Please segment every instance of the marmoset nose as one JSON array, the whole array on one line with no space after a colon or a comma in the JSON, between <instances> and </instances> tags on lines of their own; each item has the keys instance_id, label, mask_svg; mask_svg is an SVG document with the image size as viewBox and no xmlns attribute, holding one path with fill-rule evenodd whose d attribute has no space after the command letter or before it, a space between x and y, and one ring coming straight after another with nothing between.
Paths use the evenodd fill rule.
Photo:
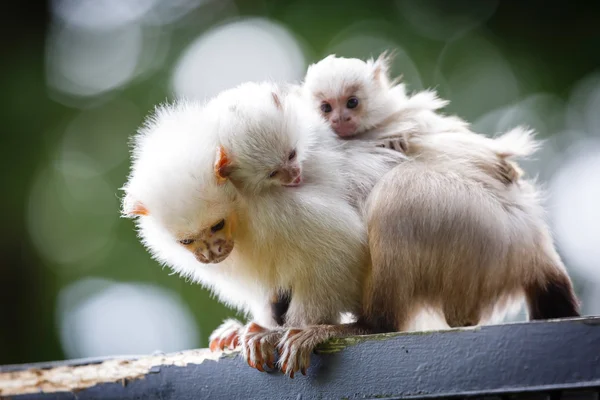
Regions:
<instances>
[{"instance_id":1,"label":"marmoset nose","mask_svg":"<svg viewBox=\"0 0 600 400\"><path fill-rule=\"evenodd\" d=\"M222 255L225 248L225 244L226 244L225 240L221 239L217 239L210 245L212 253L216 254L217 255Z\"/></svg>"},{"instance_id":2,"label":"marmoset nose","mask_svg":"<svg viewBox=\"0 0 600 400\"><path fill-rule=\"evenodd\" d=\"M331 123L335 125L336 123L337 125L340 121L340 118L341 114L339 111L336 110L331 114L330 119Z\"/></svg>"}]
</instances>

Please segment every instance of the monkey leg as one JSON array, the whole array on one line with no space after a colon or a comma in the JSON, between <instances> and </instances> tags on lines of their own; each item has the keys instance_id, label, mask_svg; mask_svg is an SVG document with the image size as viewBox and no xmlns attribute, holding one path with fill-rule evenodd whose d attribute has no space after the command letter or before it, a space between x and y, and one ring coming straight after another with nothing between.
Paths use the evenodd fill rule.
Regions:
<instances>
[{"instance_id":1,"label":"monkey leg","mask_svg":"<svg viewBox=\"0 0 600 400\"><path fill-rule=\"evenodd\" d=\"M355 323L330 325L313 325L303 329L289 329L278 345L280 352L279 366L283 372L293 378L295 373L299 371L305 375L310 363L310 357L317 345L330 339L358 335L400 331L406 328L415 309L412 299L399 295L403 293L409 293L409 290L402 290L400 282L385 280L385 274L372 274L367 283L364 295L362 312Z\"/></svg>"},{"instance_id":2,"label":"monkey leg","mask_svg":"<svg viewBox=\"0 0 600 400\"><path fill-rule=\"evenodd\" d=\"M254 322L250 322L244 329L241 335L242 353L243 356L251 367L263 372L265 363L270 368L275 368L275 353L277 344L286 331L282 328L267 329Z\"/></svg>"},{"instance_id":3,"label":"monkey leg","mask_svg":"<svg viewBox=\"0 0 600 400\"><path fill-rule=\"evenodd\" d=\"M374 333L359 322L354 323L333 325L313 325L303 329L289 329L282 338L278 345L281 356L278 363L282 372L293 378L295 373L299 371L305 375L310 364L310 356L314 351L318 344L322 343L332 338L336 338Z\"/></svg>"},{"instance_id":4,"label":"monkey leg","mask_svg":"<svg viewBox=\"0 0 600 400\"><path fill-rule=\"evenodd\" d=\"M274 368L276 345L285 332L282 327L286 319L286 315L290 305L291 299L291 290L276 289L272 292L267 302L263 305L258 307L253 310L253 321L240 329L240 337L239 341L242 346L242 355L251 367L263 372L265 363L270 368Z\"/></svg>"},{"instance_id":5,"label":"monkey leg","mask_svg":"<svg viewBox=\"0 0 600 400\"><path fill-rule=\"evenodd\" d=\"M278 345L280 355L279 366L283 372L293 378L295 373L299 371L305 375L310 364L310 357L317 345L333 338L339 338L351 336L400 331L406 327L414 310L408 301L400 307L395 308L391 306L387 308L383 307L379 310L378 305L389 305L389 299L381 297L381 291L375 290L369 293L369 307L354 323L330 325L315 325L302 329L289 329L282 338Z\"/></svg>"},{"instance_id":6,"label":"monkey leg","mask_svg":"<svg viewBox=\"0 0 600 400\"><path fill-rule=\"evenodd\" d=\"M227 347L233 350L235 348L240 344L239 340L243 327L242 323L234 319L227 319L209 336L210 350L212 351L223 350Z\"/></svg>"},{"instance_id":7,"label":"monkey leg","mask_svg":"<svg viewBox=\"0 0 600 400\"><path fill-rule=\"evenodd\" d=\"M401 331L406 330L411 319L416 313L413 279L407 271L410 267L406 268L412 260L409 253L402 257L395 248L394 243L389 243L382 239L381 235L378 235L377 226L371 225L369 241L371 257L371 268L367 277L363 290L362 309L357 322L371 333L380 333ZM407 263L402 262L407 259Z\"/></svg>"},{"instance_id":8,"label":"monkey leg","mask_svg":"<svg viewBox=\"0 0 600 400\"><path fill-rule=\"evenodd\" d=\"M576 317L580 317L579 302L574 292L571 281L564 269L557 266L553 266L547 269L542 278L537 279L533 282L525 286L525 290L530 320Z\"/></svg>"}]
</instances>

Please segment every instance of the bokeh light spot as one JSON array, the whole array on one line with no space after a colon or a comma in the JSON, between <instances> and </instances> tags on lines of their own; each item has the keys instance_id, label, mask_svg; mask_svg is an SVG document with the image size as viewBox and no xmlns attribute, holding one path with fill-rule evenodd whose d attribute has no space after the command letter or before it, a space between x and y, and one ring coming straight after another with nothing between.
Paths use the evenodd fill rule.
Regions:
<instances>
[{"instance_id":1,"label":"bokeh light spot","mask_svg":"<svg viewBox=\"0 0 600 400\"><path fill-rule=\"evenodd\" d=\"M599 244L600 232L600 179L598 172L600 168L600 140L582 140L568 150L567 156L563 155L564 163L551 181L549 208L557 241L562 252L570 265L586 278L600 284L600 248Z\"/></svg>"},{"instance_id":2,"label":"bokeh light spot","mask_svg":"<svg viewBox=\"0 0 600 400\"><path fill-rule=\"evenodd\" d=\"M480 25L491 17L497 9L499 1L495 0L474 1L470 0L454 0L450 1L440 0L396 0L396 5L400 13L411 25L413 29L421 35L428 38L443 41L451 40L471 30Z\"/></svg>"},{"instance_id":3,"label":"bokeh light spot","mask_svg":"<svg viewBox=\"0 0 600 400\"><path fill-rule=\"evenodd\" d=\"M247 81L273 80L278 81L292 81L302 79L306 65L302 51L292 34L283 26L262 18L241 19L217 27L202 35L187 48L176 65L172 79L172 85L177 96L194 99L203 99L211 97L226 89Z\"/></svg>"},{"instance_id":4,"label":"bokeh light spot","mask_svg":"<svg viewBox=\"0 0 600 400\"><path fill-rule=\"evenodd\" d=\"M519 84L508 62L493 45L482 37L470 36L447 44L438 61L436 82L442 82L441 96L452 100L448 109L455 111L459 110L461 115L469 120L474 120L483 114L499 107L508 105L518 100L519 96Z\"/></svg>"},{"instance_id":5,"label":"bokeh light spot","mask_svg":"<svg viewBox=\"0 0 600 400\"><path fill-rule=\"evenodd\" d=\"M82 152L64 153L59 162L53 162L41 171L35 180L30 193L27 218L30 237L37 249L49 264L62 268L59 272L64 272L69 268L85 269L94 266L106 252L110 250L111 235L118 218L118 202L116 192L100 173L93 160Z\"/></svg>"},{"instance_id":6,"label":"bokeh light spot","mask_svg":"<svg viewBox=\"0 0 600 400\"><path fill-rule=\"evenodd\" d=\"M61 160L69 160L70 157L66 157L62 154L80 153L93 160L98 173L104 173L124 162L128 156L128 139L137 129L142 119L140 111L131 103L124 101L115 101L102 106L82 111L68 126L63 137ZM72 169L73 173L77 173L76 169Z\"/></svg>"},{"instance_id":7,"label":"bokeh light spot","mask_svg":"<svg viewBox=\"0 0 600 400\"><path fill-rule=\"evenodd\" d=\"M340 33L327 48L325 55L332 54L342 57L357 58L365 60L372 57L377 57L384 51L395 51L391 72L402 76L402 80L410 90L419 90L423 88L419 71L415 63L401 45L388 38L384 35L376 33L368 33L356 34L364 29L360 29L363 24L357 24Z\"/></svg>"},{"instance_id":8,"label":"bokeh light spot","mask_svg":"<svg viewBox=\"0 0 600 400\"><path fill-rule=\"evenodd\" d=\"M48 86L53 90L64 95L85 97L98 95L122 86L134 77L143 46L143 34L140 26L136 24L127 25L114 30L99 32L86 30L66 25L55 24L48 37L46 50L47 56L46 72Z\"/></svg>"},{"instance_id":9,"label":"bokeh light spot","mask_svg":"<svg viewBox=\"0 0 600 400\"><path fill-rule=\"evenodd\" d=\"M200 336L192 314L186 304L175 293L153 285L136 283L116 283L108 280L93 278L88 278L65 287L58 296L57 313L60 340L67 357L72 358L148 354L156 351L171 352L192 348L199 345Z\"/></svg>"}]
</instances>

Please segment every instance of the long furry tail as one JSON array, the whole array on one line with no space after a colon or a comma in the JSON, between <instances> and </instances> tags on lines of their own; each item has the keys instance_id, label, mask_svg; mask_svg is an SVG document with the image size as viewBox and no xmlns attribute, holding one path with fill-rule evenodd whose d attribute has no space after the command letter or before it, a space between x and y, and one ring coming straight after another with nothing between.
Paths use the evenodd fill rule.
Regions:
<instances>
[{"instance_id":1,"label":"long furry tail","mask_svg":"<svg viewBox=\"0 0 600 400\"><path fill-rule=\"evenodd\" d=\"M494 143L495 150L500 157L509 159L514 158L522 158L527 157L535 153L540 147L542 143L541 141L535 139L535 134L534 130L519 126L495 138Z\"/></svg>"}]
</instances>

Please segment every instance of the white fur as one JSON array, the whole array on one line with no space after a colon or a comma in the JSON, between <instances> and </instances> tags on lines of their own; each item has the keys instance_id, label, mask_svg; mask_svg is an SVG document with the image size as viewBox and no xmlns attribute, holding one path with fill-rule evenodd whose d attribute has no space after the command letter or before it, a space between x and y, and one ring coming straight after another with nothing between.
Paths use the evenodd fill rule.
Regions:
<instances>
[{"instance_id":1,"label":"white fur","mask_svg":"<svg viewBox=\"0 0 600 400\"><path fill-rule=\"evenodd\" d=\"M361 118L361 127L357 132L356 139L374 141L400 139L410 142L415 135L423 140L429 140L424 136L443 133L453 133L452 137L444 138L445 142L451 144L457 140L464 149L490 152L502 158L523 157L531 155L541 144L533 139L533 132L522 127L517 127L496 138L491 138L472 132L467 122L455 116L446 116L439 111L448 105L449 101L439 98L434 90L425 90L408 95L404 84L393 81L388 77L390 58L384 54L376 60L371 59L367 61L338 57L331 55L309 67L303 85L304 94L317 110L320 105L320 97L334 98L341 97L348 87L358 87L357 96L365 108ZM443 147L438 147L438 151L444 152ZM379 69L379 74L375 75L375 69Z\"/></svg>"},{"instance_id":2,"label":"white fur","mask_svg":"<svg viewBox=\"0 0 600 400\"><path fill-rule=\"evenodd\" d=\"M341 58L331 55L316 63L309 66L303 85L304 95L315 109L319 109L322 98L319 94L324 94L330 98L341 98L348 87L357 87L358 91L354 94L361 100L364 111L358 133L375 128L380 122L398 110L397 96L404 94L404 90L398 91L390 91L393 87L393 83L389 81L387 59L382 58L365 62L359 59Z\"/></svg>"},{"instance_id":3,"label":"white fur","mask_svg":"<svg viewBox=\"0 0 600 400\"><path fill-rule=\"evenodd\" d=\"M185 102L161 108L136 137L131 175L124 188L127 193L125 203L142 202L149 211L149 215L139 217L137 222L141 238L156 259L172 268L176 272L210 288L226 304L251 314L254 320L265 326L274 326L268 305L270 293L279 288L292 290L292 301L286 317L289 324L295 326L338 321L341 312L356 312L360 304L361 284L367 263L365 225L354 203L359 200L351 189L351 182L360 182L366 189L403 157L384 149L368 149L357 163L346 157L340 146L346 145L335 138L319 115L294 92L270 83L257 84L249 83L224 92L205 105ZM261 161L269 162L271 154L291 145L296 146L303 167L304 183L296 188L274 186L265 191L238 191L231 182L218 186L213 169L218 144L228 150L234 160L244 160L243 165L254 169L247 176L263 176L268 167L258 175ZM201 264L190 252L177 242L182 233L204 229L232 214L238 218L234 249L227 259L218 264ZM281 97L282 109L278 108L273 100L273 91ZM357 142L354 149L362 149L365 145ZM261 185L257 177L250 185Z\"/></svg>"}]
</instances>

